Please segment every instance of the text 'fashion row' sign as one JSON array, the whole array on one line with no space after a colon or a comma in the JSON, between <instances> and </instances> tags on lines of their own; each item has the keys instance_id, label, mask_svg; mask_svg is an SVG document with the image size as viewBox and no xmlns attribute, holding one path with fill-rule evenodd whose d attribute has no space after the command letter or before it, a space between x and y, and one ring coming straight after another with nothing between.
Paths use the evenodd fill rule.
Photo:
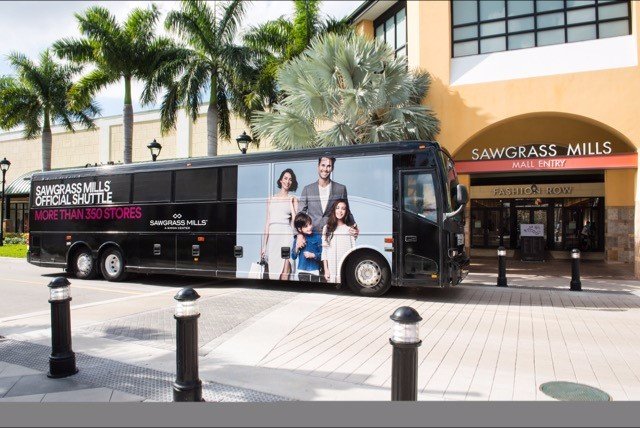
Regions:
<instances>
[{"instance_id":1,"label":"text 'fashion row' sign","mask_svg":"<svg viewBox=\"0 0 640 428\"><path fill-rule=\"evenodd\" d=\"M472 199L490 199L543 198L587 197L593 197L604 196L605 189L603 183L568 183L564 184L543 184L521 185L483 186L471 186L470 195Z\"/></svg>"}]
</instances>

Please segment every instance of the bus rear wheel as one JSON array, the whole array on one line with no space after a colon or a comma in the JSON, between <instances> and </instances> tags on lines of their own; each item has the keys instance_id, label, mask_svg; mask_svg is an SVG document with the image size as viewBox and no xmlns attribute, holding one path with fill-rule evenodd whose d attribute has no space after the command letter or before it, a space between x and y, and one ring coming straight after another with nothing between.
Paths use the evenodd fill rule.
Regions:
<instances>
[{"instance_id":1,"label":"bus rear wheel","mask_svg":"<svg viewBox=\"0 0 640 428\"><path fill-rule=\"evenodd\" d=\"M387 292L391 286L390 274L390 270L384 258L375 252L368 251L359 253L348 259L346 268L345 277L346 282L351 291L358 295L375 297L380 296Z\"/></svg>"},{"instance_id":2,"label":"bus rear wheel","mask_svg":"<svg viewBox=\"0 0 640 428\"><path fill-rule=\"evenodd\" d=\"M91 251L87 248L80 249L75 251L71 262L72 264L72 271L76 278L81 279L94 279L97 275L97 270L95 260L93 259Z\"/></svg>"},{"instance_id":3,"label":"bus rear wheel","mask_svg":"<svg viewBox=\"0 0 640 428\"><path fill-rule=\"evenodd\" d=\"M125 265L124 258L121 251L116 248L109 248L102 254L100 265L101 271L105 279L112 282L120 282L126 279Z\"/></svg>"}]
</instances>

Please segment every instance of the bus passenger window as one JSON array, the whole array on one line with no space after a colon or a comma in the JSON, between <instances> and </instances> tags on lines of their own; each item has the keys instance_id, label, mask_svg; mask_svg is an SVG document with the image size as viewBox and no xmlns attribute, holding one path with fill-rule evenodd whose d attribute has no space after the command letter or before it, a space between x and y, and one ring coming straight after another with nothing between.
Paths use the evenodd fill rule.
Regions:
<instances>
[{"instance_id":1,"label":"bus passenger window","mask_svg":"<svg viewBox=\"0 0 640 428\"><path fill-rule=\"evenodd\" d=\"M422 174L408 174L404 175L403 184L403 206L405 211L427 219L437 223L437 205L432 174L420 173Z\"/></svg>"},{"instance_id":2,"label":"bus passenger window","mask_svg":"<svg viewBox=\"0 0 640 428\"><path fill-rule=\"evenodd\" d=\"M169 202L171 195L171 172L169 171L160 172L138 173L134 175L134 179L133 202Z\"/></svg>"},{"instance_id":3,"label":"bus passenger window","mask_svg":"<svg viewBox=\"0 0 640 428\"><path fill-rule=\"evenodd\" d=\"M215 201L218 197L218 169L214 168L186 170L176 171L175 180L175 202L186 201Z\"/></svg>"},{"instance_id":4,"label":"bus passenger window","mask_svg":"<svg viewBox=\"0 0 640 428\"><path fill-rule=\"evenodd\" d=\"M112 193L112 203L129 203L130 201L131 175L127 174L121 175L116 175L105 177L104 176L104 180L110 180L110 189Z\"/></svg>"},{"instance_id":5,"label":"bus passenger window","mask_svg":"<svg viewBox=\"0 0 640 428\"><path fill-rule=\"evenodd\" d=\"M237 197L237 167L227 167L221 168L221 197L223 200L236 199Z\"/></svg>"}]
</instances>

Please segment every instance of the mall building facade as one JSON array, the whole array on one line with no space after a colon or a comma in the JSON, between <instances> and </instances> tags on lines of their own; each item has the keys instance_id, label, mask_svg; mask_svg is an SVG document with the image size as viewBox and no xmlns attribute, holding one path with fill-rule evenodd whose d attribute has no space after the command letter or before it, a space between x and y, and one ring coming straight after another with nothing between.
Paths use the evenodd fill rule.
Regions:
<instances>
[{"instance_id":1,"label":"mall building facade","mask_svg":"<svg viewBox=\"0 0 640 428\"><path fill-rule=\"evenodd\" d=\"M572 248L581 248L585 257L634 264L640 278L640 200L637 169L640 138L640 118L637 99L640 95L640 75L638 43L640 2L589 0L528 0L364 1L349 17L359 34L384 41L393 47L395 54L407 56L409 68L421 68L431 73L432 83L426 103L433 108L441 122L439 141L454 156L462 182L470 188L466 240L471 255L495 255L495 249L502 244L513 254L521 249L522 225L536 225L532 229L542 236L546 257L564 258ZM96 131L67 132L54 128L52 168L121 161L123 141L122 117L98 118ZM204 116L194 124L181 112L175 131L161 137L158 111L134 114L133 161L150 160L146 145L155 138L163 147L160 159L206 155L206 122ZM0 157L6 157L13 163L7 177L10 206L7 230L27 229L26 218L29 173L40 168L40 140L24 140L20 132L0 133ZM220 141L219 154L236 153L237 147L233 137L248 129L242 121L233 119L231 142ZM254 150L272 150L265 141Z\"/></svg>"},{"instance_id":2,"label":"mall building facade","mask_svg":"<svg viewBox=\"0 0 640 428\"><path fill-rule=\"evenodd\" d=\"M634 264L640 277L640 200L637 169L640 139L638 42L640 3L626 1L455 0L447 1L367 1L349 16L360 34L387 41L399 55L407 55L409 67L428 70L433 81L426 102L432 107L441 121L442 132L437 139L454 157L462 181L469 186L471 200L467 212L467 240L471 255L495 255L496 247L503 245L513 253L522 250L522 225L538 225L532 229L542 236L546 258L566 258L571 248L581 248L584 257Z\"/></svg>"}]
</instances>

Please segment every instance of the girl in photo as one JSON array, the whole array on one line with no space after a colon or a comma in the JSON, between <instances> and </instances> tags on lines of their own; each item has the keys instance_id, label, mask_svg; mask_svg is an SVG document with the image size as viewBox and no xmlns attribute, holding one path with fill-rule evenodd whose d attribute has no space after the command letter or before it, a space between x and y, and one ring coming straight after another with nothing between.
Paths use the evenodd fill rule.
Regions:
<instances>
[{"instance_id":1,"label":"girl in photo","mask_svg":"<svg viewBox=\"0 0 640 428\"><path fill-rule=\"evenodd\" d=\"M288 280L292 270L290 260L281 258L281 248L290 246L291 238L294 234L293 221L298 209L298 199L290 193L297 190L298 184L295 173L289 168L282 171L277 181L277 186L280 190L267 200L267 215L260 257L267 262L269 279Z\"/></svg>"},{"instance_id":2,"label":"girl in photo","mask_svg":"<svg viewBox=\"0 0 640 428\"><path fill-rule=\"evenodd\" d=\"M347 252L355 246L355 237L349 232L352 227L358 227L354 224L349 226L346 222L348 218L352 218L347 199L338 199L333 206L327 224L323 227L322 236L322 259L324 267L324 277L327 282L340 283L341 279L340 275L342 258Z\"/></svg>"}]
</instances>

